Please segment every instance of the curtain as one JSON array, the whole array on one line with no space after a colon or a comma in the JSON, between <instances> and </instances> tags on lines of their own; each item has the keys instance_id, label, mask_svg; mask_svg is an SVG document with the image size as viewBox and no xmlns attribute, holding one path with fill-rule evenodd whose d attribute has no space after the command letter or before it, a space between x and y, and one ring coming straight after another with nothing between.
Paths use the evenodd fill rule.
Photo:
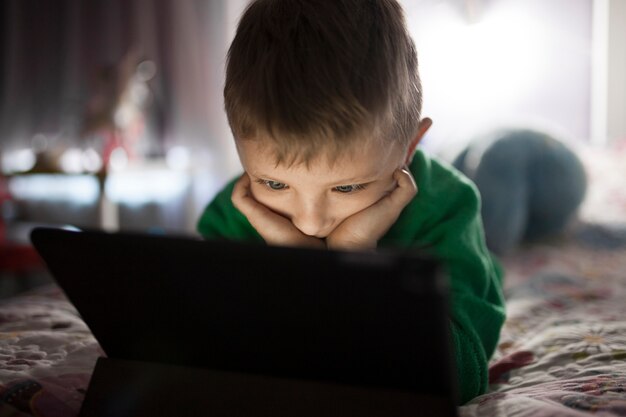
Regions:
<instances>
[{"instance_id":1,"label":"curtain","mask_svg":"<svg viewBox=\"0 0 626 417\"><path fill-rule=\"evenodd\" d=\"M142 135L138 152L141 157L162 157L170 147L179 146L201 150L193 155L205 155L216 165L215 171L233 172L235 168L230 135L222 108L223 72L229 33L226 0L86 0L4 0L0 4L0 151L23 148L55 150L87 146L97 132L106 131L111 124L121 123L115 112L129 96L141 96ZM138 89L136 78L143 78Z\"/></svg>"}]
</instances>

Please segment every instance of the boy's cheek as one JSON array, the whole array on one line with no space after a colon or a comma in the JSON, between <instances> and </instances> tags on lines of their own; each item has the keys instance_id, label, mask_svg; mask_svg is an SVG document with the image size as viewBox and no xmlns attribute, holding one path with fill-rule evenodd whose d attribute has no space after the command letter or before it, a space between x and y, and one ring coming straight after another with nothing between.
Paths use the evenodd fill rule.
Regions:
<instances>
[{"instance_id":1,"label":"boy's cheek","mask_svg":"<svg viewBox=\"0 0 626 417\"><path fill-rule=\"evenodd\" d=\"M390 178L386 183L384 187L383 186L383 191L380 196L378 200L382 199L390 194L397 188L398 184L396 180L392 178Z\"/></svg>"},{"instance_id":2,"label":"boy's cheek","mask_svg":"<svg viewBox=\"0 0 626 417\"><path fill-rule=\"evenodd\" d=\"M256 183L253 183L250 188L250 192L253 198L259 203L267 207L273 211L283 216L283 217L290 218L288 214L284 209L284 204L281 205L281 203L276 197L272 195L266 190L264 185Z\"/></svg>"},{"instance_id":3,"label":"boy's cheek","mask_svg":"<svg viewBox=\"0 0 626 417\"><path fill-rule=\"evenodd\" d=\"M267 204L267 199L264 195L266 190L260 189L261 184L256 183L252 183L250 187L250 193L253 198L258 202L266 206L271 207L269 206L271 205Z\"/></svg>"}]
</instances>

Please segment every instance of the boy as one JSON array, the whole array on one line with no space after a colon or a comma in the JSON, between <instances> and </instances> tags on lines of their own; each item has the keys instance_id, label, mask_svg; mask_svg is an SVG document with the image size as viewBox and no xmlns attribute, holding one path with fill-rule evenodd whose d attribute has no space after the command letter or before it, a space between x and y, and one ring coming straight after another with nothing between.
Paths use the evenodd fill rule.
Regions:
<instances>
[{"instance_id":1,"label":"boy","mask_svg":"<svg viewBox=\"0 0 626 417\"><path fill-rule=\"evenodd\" d=\"M249 5L241 19L228 55L224 94L226 111L245 173L225 187L207 207L197 226L203 237L264 241L269 244L367 250L378 247L425 248L445 262L451 278L452 304L451 327L463 403L484 392L487 386L487 362L495 348L504 316L500 272L486 248L479 213L479 201L475 187L459 173L415 149L432 123L428 118L420 119L421 91L414 45L407 33L401 8L395 0L258 0Z\"/></svg>"}]
</instances>

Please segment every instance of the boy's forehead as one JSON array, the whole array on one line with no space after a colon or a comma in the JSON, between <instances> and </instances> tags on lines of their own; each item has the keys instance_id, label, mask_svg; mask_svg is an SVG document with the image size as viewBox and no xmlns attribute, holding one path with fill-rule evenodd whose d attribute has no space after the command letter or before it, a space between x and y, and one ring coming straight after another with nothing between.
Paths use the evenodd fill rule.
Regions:
<instances>
[{"instance_id":1,"label":"boy's forehead","mask_svg":"<svg viewBox=\"0 0 626 417\"><path fill-rule=\"evenodd\" d=\"M384 144L379 141L369 140L364 141L360 144L354 144L339 151L330 146L318 149L305 160L304 155L298 155L298 149L293 149L291 157L281 161L279 157L280 151L270 139L240 139L236 141L237 149L242 160L247 169L254 167L273 167L282 170L300 170L304 169L313 171L322 170L332 171L338 173L360 173L364 175L383 169L389 164L396 165L403 155L400 145L396 143L390 143Z\"/></svg>"}]
</instances>

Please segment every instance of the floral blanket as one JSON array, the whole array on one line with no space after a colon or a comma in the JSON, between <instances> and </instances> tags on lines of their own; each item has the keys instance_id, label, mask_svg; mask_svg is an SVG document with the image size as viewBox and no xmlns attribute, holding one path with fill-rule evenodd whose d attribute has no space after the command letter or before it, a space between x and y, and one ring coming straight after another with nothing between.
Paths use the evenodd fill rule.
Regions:
<instances>
[{"instance_id":1,"label":"floral blanket","mask_svg":"<svg viewBox=\"0 0 626 417\"><path fill-rule=\"evenodd\" d=\"M58 287L52 286L39 289L29 295L21 296L0 303L0 416L72 417L78 414L97 357L103 354L92 334Z\"/></svg>"},{"instance_id":2,"label":"floral blanket","mask_svg":"<svg viewBox=\"0 0 626 417\"><path fill-rule=\"evenodd\" d=\"M576 241L555 246L545 245L525 250L506 260L508 285L506 290L508 315L497 351L490 365L490 392L471 401L460 410L461 416L582 416L591 413L604 416L626 416L626 227L620 233L604 230L609 239L595 237L596 242L589 242L581 234ZM616 246L618 241L623 242L617 247L598 249L590 245ZM594 225L595 234L602 228Z\"/></svg>"}]
</instances>

